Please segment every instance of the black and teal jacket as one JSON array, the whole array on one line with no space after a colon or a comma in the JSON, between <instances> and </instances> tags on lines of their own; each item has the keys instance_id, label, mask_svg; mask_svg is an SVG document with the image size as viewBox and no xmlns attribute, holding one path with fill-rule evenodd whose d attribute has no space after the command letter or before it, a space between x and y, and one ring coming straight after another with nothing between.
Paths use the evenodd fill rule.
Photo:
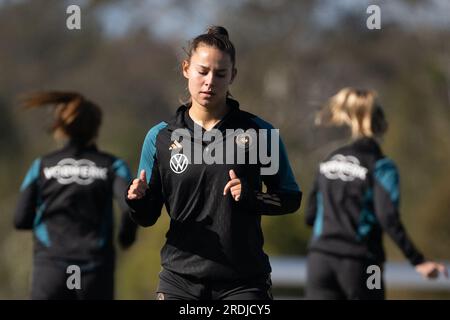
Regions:
<instances>
[{"instance_id":1,"label":"black and teal jacket","mask_svg":"<svg viewBox=\"0 0 450 320\"><path fill-rule=\"evenodd\" d=\"M270 124L251 114L240 110L237 101L228 99L229 112L214 128L223 133L223 150L218 150L215 139L209 142L193 137L194 126L201 129L189 116L187 106L180 106L174 118L168 122L162 122L150 129L144 141L138 174L142 169L146 170L149 187L144 198L137 200L126 200L132 209L132 218L141 226L151 226L156 222L164 204L170 217L170 227L166 237L166 242L161 252L162 266L170 271L196 279L235 280L264 276L270 273L271 269L268 258L263 249L264 240L261 228L261 215L280 215L295 212L300 207L301 193L293 175L284 146L280 142L279 155L279 171L272 175L260 175L261 162L253 163L249 161L238 164L236 160L229 162L207 164L205 160L198 163L194 159L185 157L189 149L199 148L204 153L215 148L215 152L223 152L223 158L227 156L225 147L229 142L236 152L239 147L245 148L246 158L251 148L258 146L258 142L251 139L240 144L237 139L227 134L227 129L274 129ZM229 172L232 168L242 183L241 201L235 202L230 194L223 196L223 190L229 179ZM186 135L178 137L180 141L188 142L179 149L172 136L176 129L185 129ZM267 188L267 192L262 192L263 182Z\"/></svg>"},{"instance_id":2,"label":"black and teal jacket","mask_svg":"<svg viewBox=\"0 0 450 320\"><path fill-rule=\"evenodd\" d=\"M123 212L119 234L120 244L124 247L129 246L134 240L137 226L129 216L129 210L122 196L131 180L129 168L124 161L106 153L100 151L94 146L82 147L69 143L63 148L34 160L22 184L14 219L16 229L33 230L34 238L34 257L44 259L71 259L78 260L107 259L114 256L113 232L113 198L115 195Z\"/></svg>"},{"instance_id":3,"label":"black and teal jacket","mask_svg":"<svg viewBox=\"0 0 450 320\"><path fill-rule=\"evenodd\" d=\"M314 250L341 256L354 257L363 259L367 258L380 263L384 262L385 256L382 240L382 233L386 232L393 240L412 264L416 265L424 261L422 254L417 250L408 236L400 219L399 210L400 193L399 188L399 174L396 166L393 161L385 157L376 141L370 138L362 138L331 153L320 165L315 181L313 189L310 195L305 217L308 225L313 226L313 235L309 245L309 250Z\"/></svg>"}]
</instances>

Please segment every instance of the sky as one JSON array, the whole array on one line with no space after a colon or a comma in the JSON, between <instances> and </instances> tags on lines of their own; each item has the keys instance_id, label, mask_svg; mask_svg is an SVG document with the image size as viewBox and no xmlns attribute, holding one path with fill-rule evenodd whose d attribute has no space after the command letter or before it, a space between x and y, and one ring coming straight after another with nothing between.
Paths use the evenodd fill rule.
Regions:
<instances>
[{"instance_id":1,"label":"sky","mask_svg":"<svg viewBox=\"0 0 450 320\"><path fill-rule=\"evenodd\" d=\"M147 28L156 38L164 38L168 37L177 40L190 38L204 31L207 25L217 24L219 18L232 8L239 7L243 3L251 1L267 7L275 7L290 0L229 0L225 1L213 0L193 0L189 1L175 0L123 0L107 2L101 5L97 12L104 30L111 37L119 37L127 32L131 28ZM317 5L311 14L318 27L327 28L335 28L339 23L343 23L342 17L349 13L356 13L365 16L370 16L366 11L367 7L372 4L379 5L381 10L381 21L385 23L395 21L405 28L420 28L424 27L443 28L450 29L450 0L428 0L410 1L414 5L407 5L405 0L317 0ZM91 1L87 0L64 0L68 4L79 4L83 15L83 8ZM13 4L26 2L28 0L0 0L0 8L6 4Z\"/></svg>"},{"instance_id":2,"label":"sky","mask_svg":"<svg viewBox=\"0 0 450 320\"><path fill-rule=\"evenodd\" d=\"M239 7L243 1L236 0L226 1L211 1L207 0L185 1L183 6L174 6L174 3L181 3L175 0L141 0L133 2L133 6L127 1L123 1L118 4L105 5L99 12L105 31L111 36L119 36L125 33L129 28L146 27L157 37L162 38L167 37L183 39L190 38L204 31L207 26L215 23L224 12L231 7ZM316 8L312 11L313 19L322 28L332 28L343 22L342 17L351 12L360 13L364 16L369 16L366 10L369 5L376 4L380 6L382 23L396 21L403 27L412 29L425 27L442 28L450 28L450 0L436 0L418 1L413 5L405 5L405 1L397 0L318 0ZM284 0L252 0L267 6L276 6ZM191 6L185 3L193 3Z\"/></svg>"}]
</instances>

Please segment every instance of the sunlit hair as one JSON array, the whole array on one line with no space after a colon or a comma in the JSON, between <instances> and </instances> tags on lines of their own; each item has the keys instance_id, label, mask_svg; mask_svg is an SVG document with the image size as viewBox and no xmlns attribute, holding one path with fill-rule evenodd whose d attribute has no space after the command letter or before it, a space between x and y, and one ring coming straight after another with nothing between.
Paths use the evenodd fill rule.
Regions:
<instances>
[{"instance_id":1,"label":"sunlit hair","mask_svg":"<svg viewBox=\"0 0 450 320\"><path fill-rule=\"evenodd\" d=\"M232 63L232 67L235 68L235 48L232 42L230 41L228 31L224 27L220 26L210 26L204 34L199 35L189 42L188 48L185 51L187 55L187 59L189 62L193 54L199 46L204 45L216 48L228 54Z\"/></svg>"},{"instance_id":2,"label":"sunlit hair","mask_svg":"<svg viewBox=\"0 0 450 320\"><path fill-rule=\"evenodd\" d=\"M341 126L345 125L350 127L353 138L381 136L387 131L387 124L382 107L377 102L377 93L372 90L366 90L351 88L343 88L336 94L332 96L317 115L315 121L317 125L330 125Z\"/></svg>"},{"instance_id":3,"label":"sunlit hair","mask_svg":"<svg viewBox=\"0 0 450 320\"><path fill-rule=\"evenodd\" d=\"M55 139L68 138L73 142L81 145L85 145L92 141L97 136L99 128L101 124L102 116L101 110L97 105L83 97L81 94L74 92L48 91L43 91L30 94L22 97L22 105L27 109L41 107L51 105L54 109L54 120L50 130Z\"/></svg>"}]
</instances>

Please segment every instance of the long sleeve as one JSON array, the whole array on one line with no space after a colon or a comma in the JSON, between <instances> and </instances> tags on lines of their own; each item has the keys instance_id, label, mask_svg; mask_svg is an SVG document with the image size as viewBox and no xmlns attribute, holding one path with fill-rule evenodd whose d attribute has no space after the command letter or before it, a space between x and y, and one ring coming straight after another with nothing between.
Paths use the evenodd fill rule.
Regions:
<instances>
[{"instance_id":1,"label":"long sleeve","mask_svg":"<svg viewBox=\"0 0 450 320\"><path fill-rule=\"evenodd\" d=\"M310 226L313 226L315 222L317 213L317 207L318 209L317 203L318 183L318 176L316 176L313 186L313 187L309 195L308 200L307 206L305 212L305 223Z\"/></svg>"},{"instance_id":2,"label":"long sleeve","mask_svg":"<svg viewBox=\"0 0 450 320\"><path fill-rule=\"evenodd\" d=\"M158 168L156 138L160 130L166 126L164 122L150 129L145 139L142 149L138 173L138 177L142 169L146 171L147 182L149 187L146 192L143 198L135 200L129 200L127 196L128 186L125 196L126 201L131 210L131 217L137 224L145 227L154 225L161 214L161 211L164 201L162 194L162 186L161 179Z\"/></svg>"},{"instance_id":3,"label":"long sleeve","mask_svg":"<svg viewBox=\"0 0 450 320\"><path fill-rule=\"evenodd\" d=\"M401 221L399 213L399 176L398 171L394 163L386 157L376 162L374 173L374 208L378 219L383 229L393 240L410 262L411 264L416 265L424 261L424 257L415 247L408 235Z\"/></svg>"},{"instance_id":4,"label":"long sleeve","mask_svg":"<svg viewBox=\"0 0 450 320\"><path fill-rule=\"evenodd\" d=\"M113 164L114 177L113 188L114 196L116 200L121 211L121 215L119 231L118 237L120 245L124 248L127 248L133 244L136 238L137 225L131 218L130 214L130 210L127 204L123 195L132 179L131 176L130 171L126 163L122 159L117 159Z\"/></svg>"},{"instance_id":5,"label":"long sleeve","mask_svg":"<svg viewBox=\"0 0 450 320\"><path fill-rule=\"evenodd\" d=\"M280 164L275 174L271 175L262 175L262 180L267 189L267 192L256 191L250 189L246 180L242 178L242 190L241 201L247 203L247 205L252 211L262 215L280 215L292 213L299 209L301 202L302 194L295 180L288 158L287 153L281 138L278 137L279 141L278 156L275 160Z\"/></svg>"},{"instance_id":6,"label":"long sleeve","mask_svg":"<svg viewBox=\"0 0 450 320\"><path fill-rule=\"evenodd\" d=\"M40 172L40 159L36 159L32 164L28 171L20 189L20 192L16 209L14 216L14 225L16 229L25 230L29 230L33 228L33 224L35 219L38 202L38 180Z\"/></svg>"}]
</instances>

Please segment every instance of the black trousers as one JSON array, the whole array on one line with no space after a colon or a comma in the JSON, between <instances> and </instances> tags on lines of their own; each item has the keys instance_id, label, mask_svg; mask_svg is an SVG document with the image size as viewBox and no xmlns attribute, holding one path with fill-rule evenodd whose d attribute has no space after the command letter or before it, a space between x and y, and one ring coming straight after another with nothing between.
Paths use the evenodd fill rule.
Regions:
<instances>
[{"instance_id":1,"label":"black trousers","mask_svg":"<svg viewBox=\"0 0 450 320\"><path fill-rule=\"evenodd\" d=\"M114 299L114 262L107 263L103 262L55 259L35 260L33 264L32 280L31 299L36 300L110 300ZM72 265L78 266L80 271L80 288L78 289L67 284L70 277L76 273L73 272L67 273L68 267Z\"/></svg>"},{"instance_id":2,"label":"black trousers","mask_svg":"<svg viewBox=\"0 0 450 320\"><path fill-rule=\"evenodd\" d=\"M307 265L307 274L306 299L323 300L353 299L370 300L383 300L385 296L384 284L382 274L382 265L377 264L375 261L338 256L320 252L313 251L308 254ZM370 289L367 283L372 274L367 272L367 268L373 264L379 267L381 272L380 287L376 288Z\"/></svg>"},{"instance_id":3,"label":"black trousers","mask_svg":"<svg viewBox=\"0 0 450 320\"><path fill-rule=\"evenodd\" d=\"M157 294L157 300L272 300L271 286L272 286L270 275L253 279L233 281L201 281L180 275L165 269L160 272L160 279Z\"/></svg>"}]
</instances>

